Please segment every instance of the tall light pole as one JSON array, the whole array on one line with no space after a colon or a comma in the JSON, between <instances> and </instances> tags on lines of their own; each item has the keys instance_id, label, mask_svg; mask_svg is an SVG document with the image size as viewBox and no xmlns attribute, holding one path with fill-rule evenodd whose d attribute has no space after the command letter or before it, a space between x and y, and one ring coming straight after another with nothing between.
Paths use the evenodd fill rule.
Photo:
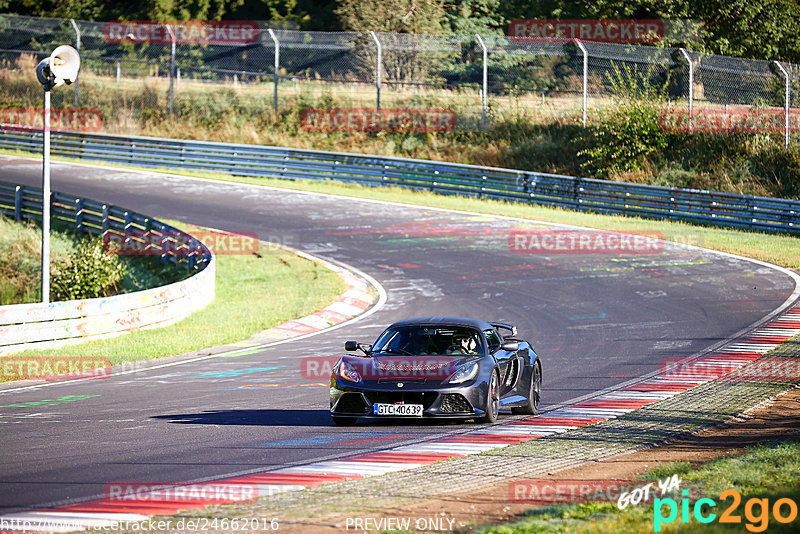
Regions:
<instances>
[{"instance_id":1,"label":"tall light pole","mask_svg":"<svg viewBox=\"0 0 800 534\"><path fill-rule=\"evenodd\" d=\"M80 57L78 53L72 46L63 45L56 48L50 56L39 63L36 70L37 77L44 89L43 134L42 225L42 246L41 293L42 303L49 304L50 277L49 273L50 253L50 92L52 88L75 81L80 67Z\"/></svg>"}]
</instances>

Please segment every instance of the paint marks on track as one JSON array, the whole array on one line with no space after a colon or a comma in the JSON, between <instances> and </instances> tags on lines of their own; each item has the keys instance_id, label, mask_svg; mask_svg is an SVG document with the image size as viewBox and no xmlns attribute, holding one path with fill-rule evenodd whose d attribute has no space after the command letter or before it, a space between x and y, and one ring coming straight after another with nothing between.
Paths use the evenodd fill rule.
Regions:
<instances>
[{"instance_id":1,"label":"paint marks on track","mask_svg":"<svg viewBox=\"0 0 800 534\"><path fill-rule=\"evenodd\" d=\"M702 357L694 360L678 373L663 374L603 395L554 410L541 416L534 416L422 442L340 459L315 462L263 473L225 479L215 482L230 484L248 484L259 488L259 496L319 486L327 483L378 475L409 469L449 459L475 454L596 424L621 416L711 381L721 379L758 359L781 344L800 333L800 305L750 334ZM153 515L169 515L188 509L205 507L202 503L155 503L139 502L124 505L101 499L60 507L4 516L5 521L25 519L31 530L60 518L66 521L77 519L89 526L100 528L133 518L145 519ZM390 433L370 432L352 432L336 435L342 445L368 440L397 438ZM299 438L303 443L270 442L262 444L267 446L318 445L329 437Z\"/></svg>"}]
</instances>

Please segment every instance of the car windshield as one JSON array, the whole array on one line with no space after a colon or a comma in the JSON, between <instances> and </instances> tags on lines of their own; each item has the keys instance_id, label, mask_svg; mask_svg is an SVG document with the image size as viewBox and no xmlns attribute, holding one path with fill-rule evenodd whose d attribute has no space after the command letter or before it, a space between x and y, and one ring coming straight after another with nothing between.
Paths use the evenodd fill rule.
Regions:
<instances>
[{"instance_id":1,"label":"car windshield","mask_svg":"<svg viewBox=\"0 0 800 534\"><path fill-rule=\"evenodd\" d=\"M392 354L415 355L484 355L484 350L480 334L477 330L467 327L459 326L403 326L389 329L378 338L372 349L373 354L379 352Z\"/></svg>"}]
</instances>

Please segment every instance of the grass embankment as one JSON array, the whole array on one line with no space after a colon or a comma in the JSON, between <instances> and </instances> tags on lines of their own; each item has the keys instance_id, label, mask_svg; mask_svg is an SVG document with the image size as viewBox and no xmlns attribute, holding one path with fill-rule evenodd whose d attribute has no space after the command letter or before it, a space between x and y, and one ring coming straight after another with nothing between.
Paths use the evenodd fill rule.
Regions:
<instances>
[{"instance_id":1,"label":"grass embankment","mask_svg":"<svg viewBox=\"0 0 800 534\"><path fill-rule=\"evenodd\" d=\"M346 288L341 278L334 272L317 263L302 258L286 250L261 245L257 255L217 255L215 299L208 307L173 325L158 329L138 331L110 339L68 346L58 349L22 352L16 356L78 356L107 358L114 364L163 357L244 340L259 332L286 321L304 316L322 308L336 300ZM175 226L192 231L174 221L169 221Z\"/></svg>"},{"instance_id":2,"label":"grass embankment","mask_svg":"<svg viewBox=\"0 0 800 534\"><path fill-rule=\"evenodd\" d=\"M42 244L41 227L29 221L16 222L0 214L0 305L41 302L41 250ZM114 286L103 292L104 296L147 289L179 280L185 277L185 273L163 265L158 258L138 256L118 256L119 261L126 271L120 281ZM74 230L56 222L51 229L50 239L51 243L50 265L51 281L51 301L59 300L55 290L60 270L68 267L77 248L89 238L88 234L75 232Z\"/></svg>"},{"instance_id":3,"label":"grass embankment","mask_svg":"<svg viewBox=\"0 0 800 534\"><path fill-rule=\"evenodd\" d=\"M327 84L320 82L300 82L297 88L289 82L281 86L279 111L273 111L272 81L237 85L183 81L175 99L175 116L168 116L168 81L154 78L123 79L117 84L112 76L101 76L85 68L81 75L81 107L98 109L103 115L103 132L283 146L449 161L669 186L696 188L788 198L800 198L800 146L796 143L785 151L781 134L667 133L660 127L659 116L669 105L661 91L640 93L622 73L609 94L590 98L589 126L582 129L580 97L570 94L548 96L543 106L538 95L492 95L489 102L490 128L479 128L480 100L475 90L423 90L418 94L389 87L382 92L382 107L450 108L466 126L449 133L310 133L301 128L300 111L305 108L374 107L374 88L366 84ZM26 56L0 70L0 101L5 108L40 106L41 88L30 75L35 65L32 57ZM72 91L54 91L54 107L71 106ZM710 104L698 102L697 108Z\"/></svg>"},{"instance_id":4,"label":"grass embankment","mask_svg":"<svg viewBox=\"0 0 800 534\"><path fill-rule=\"evenodd\" d=\"M682 487L700 488L703 497L713 499L717 506L709 511L717 515L709 525L698 522L694 515L694 506L700 496L690 491L687 523L682 521L682 495L672 494L677 504L677 516L671 523L662 522L661 532L796 532L798 521L796 512L800 502L800 434L787 441L757 446L740 457L717 459L693 470L688 462L675 463L660 467L644 476L636 487L642 487L649 481L662 480L676 473L680 477ZM477 530L483 534L588 533L632 532L654 533L654 508L652 497L649 504L642 504L619 510L616 503L602 502L557 505L529 510L525 518L513 523ZM795 505L795 519L789 523L782 523L776 520L773 508L778 499L790 499ZM720 523L721 514L730 507L733 517L739 517L739 523ZM742 499L733 509L734 497L720 498L721 493L730 489L737 490ZM790 505L783 501L780 512L781 517L791 517ZM661 517L669 517L669 505L661 505L658 510ZM766 499L767 509L762 509L760 504L748 503L751 499ZM704 507L701 512L708 517L709 507Z\"/></svg>"}]
</instances>

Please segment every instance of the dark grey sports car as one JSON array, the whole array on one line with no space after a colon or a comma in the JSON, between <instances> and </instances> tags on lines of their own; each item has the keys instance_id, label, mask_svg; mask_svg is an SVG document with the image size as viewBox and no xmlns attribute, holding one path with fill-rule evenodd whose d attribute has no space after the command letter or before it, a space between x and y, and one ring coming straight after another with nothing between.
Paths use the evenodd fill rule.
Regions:
<instances>
[{"instance_id":1,"label":"dark grey sports car","mask_svg":"<svg viewBox=\"0 0 800 534\"><path fill-rule=\"evenodd\" d=\"M516 326L458 317L429 317L402 320L389 326L371 346L351 341L345 342L345 351L363 354L346 354L334 365L330 385L330 408L333 420L338 425L353 425L359 417L438 417L472 419L482 422L496 422L500 407L510 407L514 414L536 414L539 406L542 377L541 363L531 344L516 338Z\"/></svg>"}]
</instances>

